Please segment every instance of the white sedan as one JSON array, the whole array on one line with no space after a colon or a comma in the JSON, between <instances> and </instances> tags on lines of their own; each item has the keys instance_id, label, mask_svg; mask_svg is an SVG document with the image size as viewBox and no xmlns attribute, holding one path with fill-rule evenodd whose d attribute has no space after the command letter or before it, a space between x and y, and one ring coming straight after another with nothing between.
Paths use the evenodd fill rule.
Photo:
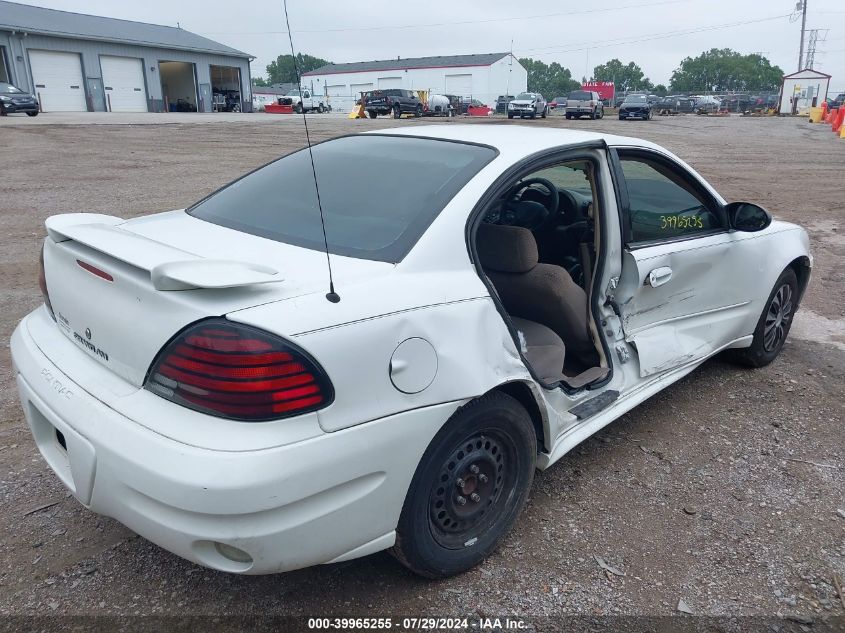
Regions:
<instances>
[{"instance_id":1,"label":"white sedan","mask_svg":"<svg viewBox=\"0 0 845 633\"><path fill-rule=\"evenodd\" d=\"M723 350L750 366L764 366L779 354L811 274L807 233L750 203L728 203L690 167L661 147L636 139L573 131L485 125L409 126L405 128L336 138L312 148L325 229L324 235L308 150L295 152L241 178L189 208L124 221L108 215L72 214L48 218L40 280L45 303L21 321L11 340L14 371L27 421L42 456L79 501L184 558L219 570L260 575L350 559L390 548L407 567L429 578L459 573L482 561L510 530L529 494L535 468L545 469L589 436Z\"/></svg>"}]
</instances>

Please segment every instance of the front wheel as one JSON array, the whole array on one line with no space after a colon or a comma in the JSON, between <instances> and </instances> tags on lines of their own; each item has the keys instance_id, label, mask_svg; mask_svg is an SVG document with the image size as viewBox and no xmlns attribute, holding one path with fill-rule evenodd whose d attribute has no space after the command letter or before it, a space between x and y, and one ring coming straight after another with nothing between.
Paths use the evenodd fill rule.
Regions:
<instances>
[{"instance_id":1,"label":"front wheel","mask_svg":"<svg viewBox=\"0 0 845 633\"><path fill-rule=\"evenodd\" d=\"M294 112L297 114L302 114L303 112L303 107L301 103L297 103L294 107Z\"/></svg>"},{"instance_id":2,"label":"front wheel","mask_svg":"<svg viewBox=\"0 0 845 633\"><path fill-rule=\"evenodd\" d=\"M374 110L370 110L368 111L367 111L369 118L373 119L377 118L377 112Z\"/></svg>"},{"instance_id":3,"label":"front wheel","mask_svg":"<svg viewBox=\"0 0 845 633\"><path fill-rule=\"evenodd\" d=\"M514 117L514 115L510 113L508 113L507 116L508 119L513 119Z\"/></svg>"},{"instance_id":4,"label":"front wheel","mask_svg":"<svg viewBox=\"0 0 845 633\"><path fill-rule=\"evenodd\" d=\"M434 438L422 458L413 477L398 524L396 542L393 552L399 561L416 573L429 578L443 578L469 570L491 554L511 528L527 499L534 474L537 442L532 421L520 403L505 394L493 392L466 405L458 410Z\"/></svg>"},{"instance_id":5,"label":"front wheel","mask_svg":"<svg viewBox=\"0 0 845 633\"><path fill-rule=\"evenodd\" d=\"M324 108L323 104L319 104L319 105L317 109L318 113L320 113L321 114L325 112L325 108Z\"/></svg>"},{"instance_id":6,"label":"front wheel","mask_svg":"<svg viewBox=\"0 0 845 633\"><path fill-rule=\"evenodd\" d=\"M394 105L393 113L394 119L400 119L402 114L400 105L396 105L395 107Z\"/></svg>"},{"instance_id":7,"label":"front wheel","mask_svg":"<svg viewBox=\"0 0 845 633\"><path fill-rule=\"evenodd\" d=\"M797 306L798 296L798 284L796 275L793 269L788 268L780 276L776 282L755 329L751 346L744 349L732 350L732 356L737 362L753 367L762 367L771 363L779 354L789 333Z\"/></svg>"},{"instance_id":8,"label":"front wheel","mask_svg":"<svg viewBox=\"0 0 845 633\"><path fill-rule=\"evenodd\" d=\"M653 111L649 110L648 114L647 115L646 120L650 120L649 121L653 119Z\"/></svg>"},{"instance_id":9,"label":"front wheel","mask_svg":"<svg viewBox=\"0 0 845 633\"><path fill-rule=\"evenodd\" d=\"M33 111L35 112L27 112L27 115L31 117L34 117L38 115L40 113L37 111Z\"/></svg>"}]
</instances>

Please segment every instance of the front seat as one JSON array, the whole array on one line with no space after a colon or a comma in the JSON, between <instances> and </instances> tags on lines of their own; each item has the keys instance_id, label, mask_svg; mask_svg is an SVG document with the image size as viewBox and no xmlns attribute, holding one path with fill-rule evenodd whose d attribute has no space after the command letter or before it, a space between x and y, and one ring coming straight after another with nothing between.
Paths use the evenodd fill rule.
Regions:
<instances>
[{"instance_id":1,"label":"front seat","mask_svg":"<svg viewBox=\"0 0 845 633\"><path fill-rule=\"evenodd\" d=\"M529 320L548 327L562 339L569 357L574 356L586 369L599 364L597 353L588 329L588 303L585 291L575 283L563 268L555 265L539 263L536 241L531 231L525 228L482 223L477 231L476 246L482 268L493 284L506 310L510 316Z\"/></svg>"}]
</instances>

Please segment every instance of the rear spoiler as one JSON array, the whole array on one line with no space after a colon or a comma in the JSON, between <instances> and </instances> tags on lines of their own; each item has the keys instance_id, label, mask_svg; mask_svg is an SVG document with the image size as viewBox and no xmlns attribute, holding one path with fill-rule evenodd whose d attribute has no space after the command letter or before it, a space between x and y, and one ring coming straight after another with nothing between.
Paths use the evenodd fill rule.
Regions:
<instances>
[{"instance_id":1,"label":"rear spoiler","mask_svg":"<svg viewBox=\"0 0 845 633\"><path fill-rule=\"evenodd\" d=\"M153 287L161 291L229 288L284 281L275 269L250 262L209 259L156 241L121 228L126 221L118 217L100 214L74 213L48 217L45 223L48 235L56 243L74 241L149 273Z\"/></svg>"}]
</instances>

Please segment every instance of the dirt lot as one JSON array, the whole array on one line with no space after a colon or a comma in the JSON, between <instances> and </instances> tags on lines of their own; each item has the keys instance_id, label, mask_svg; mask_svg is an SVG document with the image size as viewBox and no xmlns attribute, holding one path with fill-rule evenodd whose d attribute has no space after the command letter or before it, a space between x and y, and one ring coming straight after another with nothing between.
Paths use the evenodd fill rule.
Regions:
<instances>
[{"instance_id":1,"label":"dirt lot","mask_svg":"<svg viewBox=\"0 0 845 633\"><path fill-rule=\"evenodd\" d=\"M127 217L185 206L247 170L305 143L300 122L293 117L243 116L229 123L145 125L45 125L47 114L32 126L24 117L0 120L4 160L0 181L0 455L0 614L106 614L507 615L674 615L681 599L694 613L721 616L791 616L806 623L841 625L845 610L831 582L834 572L845 578L845 271L842 168L845 144L826 129L799 120L683 117L646 122L537 120L524 125L595 129L647 138L668 147L704 174L727 198L758 201L782 218L803 224L810 232L816 262L811 286L783 355L768 368L749 372L714 358L669 391L637 408L536 478L528 507L503 547L480 568L447 581L427 582L410 575L387 554L271 577L237 577L194 566L138 537L114 521L94 515L72 500L40 458L27 430L14 389L7 341L17 321L41 302L36 283L37 254L46 216L69 211L103 212ZM356 130L396 125L393 120L359 121L319 115L309 119L314 140ZM605 574L594 559L597 555L626 575Z\"/></svg>"}]
</instances>

